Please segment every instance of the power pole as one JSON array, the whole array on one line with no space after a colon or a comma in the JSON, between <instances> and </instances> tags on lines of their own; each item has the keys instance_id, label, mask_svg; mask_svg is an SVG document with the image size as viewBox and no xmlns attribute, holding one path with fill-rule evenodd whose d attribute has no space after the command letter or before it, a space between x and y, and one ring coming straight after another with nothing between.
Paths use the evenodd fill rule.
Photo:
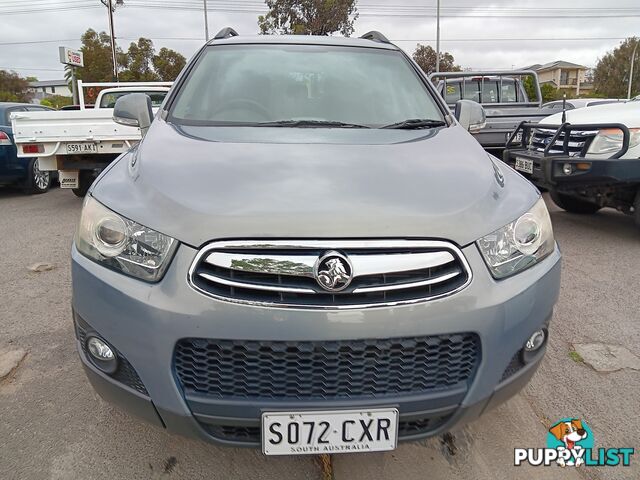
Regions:
<instances>
[{"instance_id":1,"label":"power pole","mask_svg":"<svg viewBox=\"0 0 640 480\"><path fill-rule=\"evenodd\" d=\"M116 53L116 43L114 29L113 13L116 5L123 5L123 0L100 0L107 8L108 12L111 46L112 53L113 73L113 80L117 82L118 80L117 56Z\"/></svg>"},{"instance_id":2,"label":"power pole","mask_svg":"<svg viewBox=\"0 0 640 480\"><path fill-rule=\"evenodd\" d=\"M440 71L440 0L437 0L437 17L436 21L437 25L436 40L436 66L435 71L438 72Z\"/></svg>"},{"instance_id":3,"label":"power pole","mask_svg":"<svg viewBox=\"0 0 640 480\"><path fill-rule=\"evenodd\" d=\"M629 79L628 84L628 96L627 94L628 99L631 99L632 89L633 76L634 70L634 63L637 49L640 42L640 41L636 40L636 41L631 58L630 71Z\"/></svg>"},{"instance_id":4,"label":"power pole","mask_svg":"<svg viewBox=\"0 0 640 480\"><path fill-rule=\"evenodd\" d=\"M205 37L205 41L209 41L208 21L207 2L207 0L203 0L204 4L204 17Z\"/></svg>"}]
</instances>

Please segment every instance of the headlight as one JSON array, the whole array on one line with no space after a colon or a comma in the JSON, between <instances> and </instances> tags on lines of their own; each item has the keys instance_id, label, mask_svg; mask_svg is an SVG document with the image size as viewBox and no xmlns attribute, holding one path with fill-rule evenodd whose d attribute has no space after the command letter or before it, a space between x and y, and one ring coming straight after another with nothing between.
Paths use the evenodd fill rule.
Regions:
<instances>
[{"instance_id":1,"label":"headlight","mask_svg":"<svg viewBox=\"0 0 640 480\"><path fill-rule=\"evenodd\" d=\"M623 134L621 130L615 128L611 129L604 129L600 130L593 140L586 154L613 154L617 152L622 148L623 138ZM629 148L633 148L640 144L640 128L629 128L630 135L629 144Z\"/></svg>"},{"instance_id":2,"label":"headlight","mask_svg":"<svg viewBox=\"0 0 640 480\"><path fill-rule=\"evenodd\" d=\"M544 201L541 197L531 210L524 214L516 220L480 239L477 244L493 276L498 279L507 277L525 269L540 261L552 252L555 245L550 217Z\"/></svg>"},{"instance_id":3,"label":"headlight","mask_svg":"<svg viewBox=\"0 0 640 480\"><path fill-rule=\"evenodd\" d=\"M110 268L140 279L151 282L159 281L163 275L177 246L177 242L172 238L123 217L108 209L90 196L87 196L84 203L80 221L75 238L75 243L78 251L87 257Z\"/></svg>"}]
</instances>

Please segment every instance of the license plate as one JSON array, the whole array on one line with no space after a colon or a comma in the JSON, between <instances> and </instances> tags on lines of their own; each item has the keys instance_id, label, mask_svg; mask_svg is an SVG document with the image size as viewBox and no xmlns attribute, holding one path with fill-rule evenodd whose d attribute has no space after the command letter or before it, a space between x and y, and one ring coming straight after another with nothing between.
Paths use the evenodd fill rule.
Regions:
<instances>
[{"instance_id":1,"label":"license plate","mask_svg":"<svg viewBox=\"0 0 640 480\"><path fill-rule=\"evenodd\" d=\"M522 133L520 130L515 136L511 143L512 144L520 144L522 141ZM505 136L505 142L508 142L512 134L512 132L508 132Z\"/></svg>"},{"instance_id":2,"label":"license plate","mask_svg":"<svg viewBox=\"0 0 640 480\"><path fill-rule=\"evenodd\" d=\"M520 157L516 157L515 168L516 170L527 173L532 174L533 172L533 160L528 159Z\"/></svg>"},{"instance_id":3,"label":"license plate","mask_svg":"<svg viewBox=\"0 0 640 480\"><path fill-rule=\"evenodd\" d=\"M71 143L66 145L66 150L68 154L96 153L98 152L97 144L93 143Z\"/></svg>"},{"instance_id":4,"label":"license plate","mask_svg":"<svg viewBox=\"0 0 640 480\"><path fill-rule=\"evenodd\" d=\"M262 414L262 450L265 455L290 455L371 452L395 450L397 443L398 410L393 408L366 410L340 411L286 412L267 412Z\"/></svg>"}]
</instances>

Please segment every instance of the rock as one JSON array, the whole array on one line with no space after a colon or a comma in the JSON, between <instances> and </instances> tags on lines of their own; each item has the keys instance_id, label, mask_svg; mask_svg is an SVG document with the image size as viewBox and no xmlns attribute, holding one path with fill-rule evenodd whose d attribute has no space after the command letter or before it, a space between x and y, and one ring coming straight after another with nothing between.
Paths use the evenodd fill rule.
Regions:
<instances>
[{"instance_id":1,"label":"rock","mask_svg":"<svg viewBox=\"0 0 640 480\"><path fill-rule=\"evenodd\" d=\"M26 355L27 351L20 349L16 350L0 352L0 380L1 380L7 377L18 367L19 363L23 360Z\"/></svg>"},{"instance_id":2,"label":"rock","mask_svg":"<svg viewBox=\"0 0 640 480\"><path fill-rule=\"evenodd\" d=\"M29 266L28 269L33 272L41 272L53 270L55 267L53 264L45 262L38 262L34 264Z\"/></svg>"},{"instance_id":3,"label":"rock","mask_svg":"<svg viewBox=\"0 0 640 480\"><path fill-rule=\"evenodd\" d=\"M589 365L595 370L601 372L612 372L627 368L635 370L640 370L640 358L623 346L600 343L587 343L583 344L573 344L575 350L582 358L584 362Z\"/></svg>"}]
</instances>

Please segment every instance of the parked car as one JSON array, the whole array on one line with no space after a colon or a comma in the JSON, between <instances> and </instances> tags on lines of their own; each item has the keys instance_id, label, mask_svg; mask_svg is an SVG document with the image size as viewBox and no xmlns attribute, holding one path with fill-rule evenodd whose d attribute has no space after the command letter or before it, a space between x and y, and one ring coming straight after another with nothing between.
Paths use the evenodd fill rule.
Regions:
<instances>
[{"instance_id":1,"label":"parked car","mask_svg":"<svg viewBox=\"0 0 640 480\"><path fill-rule=\"evenodd\" d=\"M555 112L564 110L569 110L599 105L622 102L627 101L622 99L612 99L590 98L586 98L582 99L575 99L559 100L548 102L542 105L542 110L551 110Z\"/></svg>"},{"instance_id":2,"label":"parked car","mask_svg":"<svg viewBox=\"0 0 640 480\"><path fill-rule=\"evenodd\" d=\"M524 124L518 129L523 132L521 145L504 151L504 160L540 187L548 189L553 200L561 208L574 213L592 214L604 207L611 207L635 216L636 223L640 226L640 103L634 102L608 104L567 111L564 121L560 112L546 118L538 125Z\"/></svg>"},{"instance_id":3,"label":"parked car","mask_svg":"<svg viewBox=\"0 0 640 480\"><path fill-rule=\"evenodd\" d=\"M541 109L541 96L537 74L533 71L525 70L523 71L466 72L448 72L432 73L429 78L437 84L438 92L442 95L449 107L453 109L457 101L465 99L480 103L486 112L486 125L473 135L485 149L502 151L506 141L522 121L536 122L548 115L547 111ZM536 98L530 98L524 86L524 80L528 77L536 92Z\"/></svg>"},{"instance_id":4,"label":"parked car","mask_svg":"<svg viewBox=\"0 0 640 480\"><path fill-rule=\"evenodd\" d=\"M79 111L70 110L44 114L32 111L18 112L13 115L13 127L18 157L27 157L37 150L40 169L44 171L59 172L61 188L70 188L76 196L83 197L98 174L122 153L128 150L140 140L141 136L139 129L135 127L119 125L112 120L112 110L118 98L128 93L143 93L149 95L154 109L158 109L170 88L171 82L161 82L83 83L79 80L80 104ZM98 92L93 109L84 104L84 88L104 88Z\"/></svg>"},{"instance_id":5,"label":"parked car","mask_svg":"<svg viewBox=\"0 0 640 480\"><path fill-rule=\"evenodd\" d=\"M328 36L240 36L225 28L191 59L155 117L147 95L131 94L118 99L113 113L115 121L140 127L146 134L140 143L109 166L95 182L86 196L72 251L73 314L80 358L93 387L106 399L167 430L229 446L256 446L268 455L309 454L392 450L399 440L413 440L440 433L471 420L515 394L529 381L544 356L553 309L559 294L560 256L544 200L529 182L485 152L469 133L483 124L482 106L460 99L454 117L434 87L408 55L377 32L359 39Z\"/></svg>"},{"instance_id":6,"label":"parked car","mask_svg":"<svg viewBox=\"0 0 640 480\"><path fill-rule=\"evenodd\" d=\"M26 193L36 194L47 192L52 182L52 177L49 172L40 169L38 159L34 156L18 158L12 129L9 116L14 112L41 112L52 111L47 107L23 103L0 102L0 187L9 185L22 187Z\"/></svg>"}]
</instances>

